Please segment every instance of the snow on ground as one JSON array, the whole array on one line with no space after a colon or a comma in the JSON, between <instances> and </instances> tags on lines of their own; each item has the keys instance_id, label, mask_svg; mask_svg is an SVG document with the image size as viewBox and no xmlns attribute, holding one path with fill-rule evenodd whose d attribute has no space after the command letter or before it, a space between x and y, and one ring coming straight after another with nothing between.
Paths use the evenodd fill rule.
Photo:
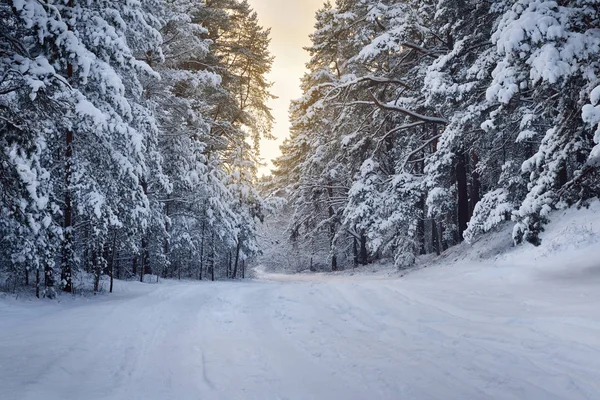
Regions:
<instances>
[{"instance_id":1,"label":"snow on ground","mask_svg":"<svg viewBox=\"0 0 600 400\"><path fill-rule=\"evenodd\" d=\"M25 301L6 298L0 301L0 398L4 400L197 399L328 399L477 400L482 399L571 400L600 399L600 269L598 220L600 208L596 203L590 210L557 216L545 234L544 246L507 249L510 243L500 234L485 238L472 247L463 246L448 252L439 260L424 260L427 266L402 277L363 273L278 275L259 271L260 279L248 282L164 282L158 285L118 282L116 294L72 301Z\"/></svg>"}]
</instances>

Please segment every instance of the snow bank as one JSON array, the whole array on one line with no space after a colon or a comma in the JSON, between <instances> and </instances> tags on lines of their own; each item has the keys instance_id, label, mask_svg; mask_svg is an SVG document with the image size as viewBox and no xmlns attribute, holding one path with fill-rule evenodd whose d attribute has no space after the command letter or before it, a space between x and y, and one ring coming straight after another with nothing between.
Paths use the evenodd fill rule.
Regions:
<instances>
[{"instance_id":1,"label":"snow bank","mask_svg":"<svg viewBox=\"0 0 600 400\"><path fill-rule=\"evenodd\" d=\"M542 244L537 247L527 243L515 247L511 238L512 224L508 223L489 233L471 245L465 243L450 249L439 257L421 259L418 268L434 266L456 270L463 268L479 269L479 275L486 280L498 279L513 282L537 280L560 280L579 281L584 284L600 282L600 201L595 201L588 208L578 209L574 208L554 212L550 217L550 222L541 236Z\"/></svg>"}]
</instances>

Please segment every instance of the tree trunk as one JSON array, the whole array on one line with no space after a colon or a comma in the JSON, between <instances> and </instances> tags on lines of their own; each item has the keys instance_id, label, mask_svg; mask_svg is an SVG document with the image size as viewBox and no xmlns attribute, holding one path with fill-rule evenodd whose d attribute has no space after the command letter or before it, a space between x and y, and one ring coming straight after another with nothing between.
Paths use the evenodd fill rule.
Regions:
<instances>
[{"instance_id":1,"label":"tree trunk","mask_svg":"<svg viewBox=\"0 0 600 400\"><path fill-rule=\"evenodd\" d=\"M200 265L199 280L202 280L203 276L204 262L203 263L204 253L205 233L205 220L203 217L203 220L201 230L201 239L200 260Z\"/></svg>"},{"instance_id":2,"label":"tree trunk","mask_svg":"<svg viewBox=\"0 0 600 400\"><path fill-rule=\"evenodd\" d=\"M147 270L151 272L149 266L149 254L148 243L149 241L148 236L148 232L143 232L142 235L141 248L142 246L141 255L140 278L140 282L143 282L144 276ZM144 195L148 195L148 185L145 177L141 179L141 184L143 191Z\"/></svg>"},{"instance_id":3,"label":"tree trunk","mask_svg":"<svg viewBox=\"0 0 600 400\"><path fill-rule=\"evenodd\" d=\"M227 279L229 279L231 275L232 265L231 266L232 260L232 258L231 251L228 251L227 269Z\"/></svg>"},{"instance_id":4,"label":"tree trunk","mask_svg":"<svg viewBox=\"0 0 600 400\"><path fill-rule=\"evenodd\" d=\"M49 263L46 263L44 269L44 278L45 292L45 296L49 296L50 298L54 298L56 294L54 290L54 283L55 285L54 276L54 270ZM38 279L40 278L35 278Z\"/></svg>"},{"instance_id":5,"label":"tree trunk","mask_svg":"<svg viewBox=\"0 0 600 400\"><path fill-rule=\"evenodd\" d=\"M70 293L73 291L72 284L72 265L73 257L72 216L73 212L72 205L72 201L70 192L71 178L71 165L73 153L72 149L73 135L72 130L67 130L66 137L66 144L65 183L64 216L63 228L64 228L62 247L62 271L61 276L64 286L64 291ZM72 67L69 63L69 70L72 71Z\"/></svg>"},{"instance_id":6,"label":"tree trunk","mask_svg":"<svg viewBox=\"0 0 600 400\"><path fill-rule=\"evenodd\" d=\"M431 234L432 238L433 246L437 256L441 255L441 238L438 234L437 224L434 218L431 221L431 226L432 230Z\"/></svg>"},{"instance_id":7,"label":"tree trunk","mask_svg":"<svg viewBox=\"0 0 600 400\"><path fill-rule=\"evenodd\" d=\"M142 238L142 250L140 256L140 263L139 274L140 282L143 282L146 268L146 260L147 240L145 234L144 234Z\"/></svg>"},{"instance_id":8,"label":"tree trunk","mask_svg":"<svg viewBox=\"0 0 600 400\"><path fill-rule=\"evenodd\" d=\"M100 255L100 251L94 249L93 254L92 252L93 262L94 284L94 294L98 293L99 288L99 284L101 272L102 262L102 256Z\"/></svg>"},{"instance_id":9,"label":"tree trunk","mask_svg":"<svg viewBox=\"0 0 600 400\"><path fill-rule=\"evenodd\" d=\"M238 235L238 239L236 249L236 253L234 267L232 277L232 279L237 279L237 273L238 269L239 257L241 246L241 240Z\"/></svg>"},{"instance_id":10,"label":"tree trunk","mask_svg":"<svg viewBox=\"0 0 600 400\"><path fill-rule=\"evenodd\" d=\"M471 175L471 188L469 198L470 209L469 210L469 221L473 215L474 210L476 205L481 199L480 195L481 191L481 184L479 175L477 172L477 167L479 162L479 158L475 152L471 152L471 156L473 164L473 167Z\"/></svg>"},{"instance_id":11,"label":"tree trunk","mask_svg":"<svg viewBox=\"0 0 600 400\"><path fill-rule=\"evenodd\" d=\"M469 220L469 198L468 194L467 171L465 156L462 153L457 156L456 171L456 176L458 195L458 225L459 241L463 241L463 232L467 229Z\"/></svg>"},{"instance_id":12,"label":"tree trunk","mask_svg":"<svg viewBox=\"0 0 600 400\"><path fill-rule=\"evenodd\" d=\"M210 251L209 255L210 259L211 277L211 281L215 282L215 253L214 236L214 232L213 230L212 234Z\"/></svg>"},{"instance_id":13,"label":"tree trunk","mask_svg":"<svg viewBox=\"0 0 600 400\"><path fill-rule=\"evenodd\" d=\"M353 268L355 268L357 267L359 263L358 242L357 238L353 234Z\"/></svg>"},{"instance_id":14,"label":"tree trunk","mask_svg":"<svg viewBox=\"0 0 600 400\"><path fill-rule=\"evenodd\" d=\"M166 231L164 246L164 250L165 264L163 264L162 273L165 274L167 269L170 265L169 252L170 254L170 242L169 238L170 238L169 234L170 226L168 221L169 219L169 207L170 203L166 201L165 208L165 233ZM158 282L160 273L157 270L157 284Z\"/></svg>"},{"instance_id":15,"label":"tree trunk","mask_svg":"<svg viewBox=\"0 0 600 400\"><path fill-rule=\"evenodd\" d=\"M328 186L327 190L329 201L329 205L328 210L330 222L330 249L332 253L332 257L331 264L332 271L337 271L338 268L337 263L337 257L335 253L334 243L335 237L335 223L334 221L335 211L332 204L333 193L332 184L331 182L328 182Z\"/></svg>"},{"instance_id":16,"label":"tree trunk","mask_svg":"<svg viewBox=\"0 0 600 400\"><path fill-rule=\"evenodd\" d=\"M152 272L150 267L149 258L149 249L148 244L149 240L147 236L145 234L142 240L142 249L141 262L142 260L140 271L140 282L143 282L143 277L144 279L145 274L151 274Z\"/></svg>"},{"instance_id":17,"label":"tree trunk","mask_svg":"<svg viewBox=\"0 0 600 400\"><path fill-rule=\"evenodd\" d=\"M111 256L110 275L110 285L109 292L111 293L113 292L114 272L114 268L116 261L116 239L117 235L116 230L113 237L112 252Z\"/></svg>"},{"instance_id":18,"label":"tree trunk","mask_svg":"<svg viewBox=\"0 0 600 400\"><path fill-rule=\"evenodd\" d=\"M73 131L68 128L66 132L65 165L65 187L64 212L62 252L62 268L61 277L64 284L64 292L73 293L72 280L72 264L73 258L72 216L73 212L71 195L70 190L72 174L73 140ZM73 65L69 62L67 65L67 75L68 81L71 81L73 76ZM73 8L73 0L69 0L67 4L69 8Z\"/></svg>"},{"instance_id":19,"label":"tree trunk","mask_svg":"<svg viewBox=\"0 0 600 400\"><path fill-rule=\"evenodd\" d=\"M26 267L25 272L25 286L29 286L29 269L30 268Z\"/></svg>"},{"instance_id":20,"label":"tree trunk","mask_svg":"<svg viewBox=\"0 0 600 400\"><path fill-rule=\"evenodd\" d=\"M437 227L437 233L439 246L440 252L446 251L445 250L445 248L443 240L443 225L441 221L440 221Z\"/></svg>"},{"instance_id":21,"label":"tree trunk","mask_svg":"<svg viewBox=\"0 0 600 400\"><path fill-rule=\"evenodd\" d=\"M363 231L361 234L360 245L360 255L359 260L362 265L367 265L368 263L367 239L367 238Z\"/></svg>"},{"instance_id":22,"label":"tree trunk","mask_svg":"<svg viewBox=\"0 0 600 400\"><path fill-rule=\"evenodd\" d=\"M39 272L39 268L40 267L36 268L36 288L35 293L37 298L40 298L40 279Z\"/></svg>"},{"instance_id":23,"label":"tree trunk","mask_svg":"<svg viewBox=\"0 0 600 400\"><path fill-rule=\"evenodd\" d=\"M138 261L138 257L137 255L133 257L132 262L132 271L134 278L137 274L137 267Z\"/></svg>"}]
</instances>

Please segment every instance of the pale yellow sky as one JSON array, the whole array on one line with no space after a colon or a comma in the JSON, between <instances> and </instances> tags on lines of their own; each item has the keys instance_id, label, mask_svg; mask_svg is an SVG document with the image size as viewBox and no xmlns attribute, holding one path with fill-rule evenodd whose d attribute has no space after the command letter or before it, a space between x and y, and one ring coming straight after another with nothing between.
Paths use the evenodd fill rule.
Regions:
<instances>
[{"instance_id":1,"label":"pale yellow sky","mask_svg":"<svg viewBox=\"0 0 600 400\"><path fill-rule=\"evenodd\" d=\"M264 159L269 163L268 167L261 169L260 174L267 173L272 166L271 159L275 158L280 154L279 146L289 134L289 125L288 110L290 101L301 96L300 80L305 70L305 65L308 61L308 54L302 48L310 44L309 35L313 30L315 13L323 4L325 0L248 0L258 15L262 26L271 28L271 52L276 58L273 66L273 70L269 78L274 84L272 92L279 97L270 104L276 121L273 135L279 138L275 141L261 141L261 153Z\"/></svg>"}]
</instances>

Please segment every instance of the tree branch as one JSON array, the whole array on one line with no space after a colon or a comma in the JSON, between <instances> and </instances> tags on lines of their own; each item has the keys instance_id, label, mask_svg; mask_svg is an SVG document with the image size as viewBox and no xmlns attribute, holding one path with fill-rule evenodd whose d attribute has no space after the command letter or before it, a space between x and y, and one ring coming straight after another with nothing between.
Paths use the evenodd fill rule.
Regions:
<instances>
[{"instance_id":1,"label":"tree branch","mask_svg":"<svg viewBox=\"0 0 600 400\"><path fill-rule=\"evenodd\" d=\"M408 116L419 120L424 122L443 125L447 125L448 121L442 118L436 117L432 117L415 112L392 104L385 104L378 100L374 94L371 91L370 94L375 104L379 107L386 110L392 111L396 111Z\"/></svg>"}]
</instances>

